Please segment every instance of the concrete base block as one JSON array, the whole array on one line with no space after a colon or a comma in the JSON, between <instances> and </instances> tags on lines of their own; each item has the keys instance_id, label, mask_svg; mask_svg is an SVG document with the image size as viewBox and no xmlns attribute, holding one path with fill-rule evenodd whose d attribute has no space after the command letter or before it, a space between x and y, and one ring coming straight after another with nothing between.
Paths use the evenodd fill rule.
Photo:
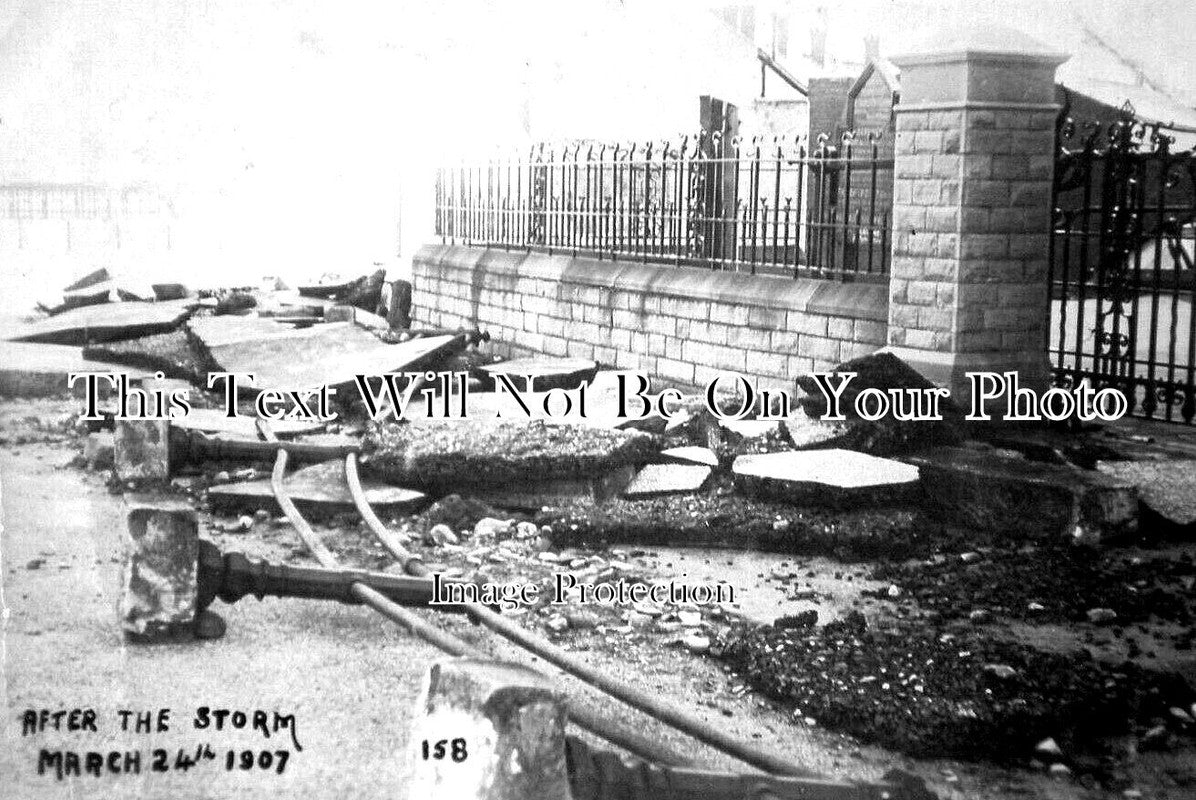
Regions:
<instances>
[{"instance_id":1,"label":"concrete base block","mask_svg":"<svg viewBox=\"0 0 1196 800\"><path fill-rule=\"evenodd\" d=\"M165 420L118 420L115 427L114 442L115 472L120 481L141 484L165 483L169 481L169 422Z\"/></svg>"},{"instance_id":2,"label":"concrete base block","mask_svg":"<svg viewBox=\"0 0 1196 800\"><path fill-rule=\"evenodd\" d=\"M413 772L408 795L412 800L567 800L571 797L566 763L565 736L566 708L564 696L552 683L538 673L520 665L468 659L453 659L438 662L430 668L417 706L409 753Z\"/></svg>"},{"instance_id":3,"label":"concrete base block","mask_svg":"<svg viewBox=\"0 0 1196 800\"><path fill-rule=\"evenodd\" d=\"M148 495L128 495L125 500L127 510L126 553L122 592L118 609L121 628L131 639L139 641L173 640L190 634L196 613L197 587L197 566L199 546L197 512L187 503L173 498Z\"/></svg>"},{"instance_id":4,"label":"concrete base block","mask_svg":"<svg viewBox=\"0 0 1196 800\"><path fill-rule=\"evenodd\" d=\"M1071 466L1037 462L993 451L964 448L940 448L906 459L919 467L927 503L955 521L981 529L1020 538L1070 538L1087 544L1137 530L1138 492L1132 484L1098 472L1082 470Z\"/></svg>"}]
</instances>

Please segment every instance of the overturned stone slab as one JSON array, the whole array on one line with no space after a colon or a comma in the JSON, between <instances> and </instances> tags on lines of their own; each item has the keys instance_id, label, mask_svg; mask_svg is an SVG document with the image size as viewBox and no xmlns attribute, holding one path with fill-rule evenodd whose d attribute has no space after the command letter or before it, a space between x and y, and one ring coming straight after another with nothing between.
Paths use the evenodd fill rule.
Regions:
<instances>
[{"instance_id":1,"label":"overturned stone slab","mask_svg":"<svg viewBox=\"0 0 1196 800\"><path fill-rule=\"evenodd\" d=\"M878 352L842 363L828 371L834 373L856 373L841 394L841 412L848 419L842 438L837 441L838 446L876 455L892 455L935 446L952 446L963 442L962 426L963 412L948 398L941 398L938 410L943 420L899 420L896 407L892 407L889 414L876 421L863 420L855 413L857 397L866 389L875 389L888 393L893 390L901 390L905 413L917 410L914 398L937 387L892 353ZM800 401L800 406L811 419L821 422L828 409L827 399L811 375L801 375L795 381L806 394ZM839 379L832 376L832 385L837 387Z\"/></svg>"},{"instance_id":2,"label":"overturned stone slab","mask_svg":"<svg viewBox=\"0 0 1196 800\"><path fill-rule=\"evenodd\" d=\"M710 466L700 465L662 464L651 464L644 467L635 477L623 494L629 499L636 499L671 494L695 493L701 490L709 479L712 472Z\"/></svg>"},{"instance_id":3,"label":"overturned stone slab","mask_svg":"<svg viewBox=\"0 0 1196 800\"><path fill-rule=\"evenodd\" d=\"M1170 533L1180 532L1190 535L1196 532L1196 459L1171 459L1151 461L1105 461L1098 464L1099 472L1136 487L1139 493L1140 509L1143 513L1142 522L1152 527L1158 526Z\"/></svg>"},{"instance_id":4,"label":"overturned stone slab","mask_svg":"<svg viewBox=\"0 0 1196 800\"><path fill-rule=\"evenodd\" d=\"M537 483L542 481L597 477L623 466L647 463L656 453L654 437L635 431L625 431L570 425L553 425L539 420L521 421L462 420L449 425L421 420L403 424L383 423L371 426L363 441L362 468L388 482L425 488L458 490L462 488Z\"/></svg>"},{"instance_id":5,"label":"overturned stone slab","mask_svg":"<svg viewBox=\"0 0 1196 800\"><path fill-rule=\"evenodd\" d=\"M682 446L663 450L660 454L661 458L673 463L690 464L698 464L713 467L718 467L720 462L716 454L709 448L697 446Z\"/></svg>"},{"instance_id":6,"label":"overturned stone slab","mask_svg":"<svg viewBox=\"0 0 1196 800\"><path fill-rule=\"evenodd\" d=\"M733 463L732 470L737 488L749 495L772 498L795 504L825 505L835 507L863 504L891 504L909 499L914 496L919 480L919 468L901 462L846 450L828 449L824 450L796 451L740 456Z\"/></svg>"},{"instance_id":7,"label":"overturned stone slab","mask_svg":"<svg viewBox=\"0 0 1196 800\"><path fill-rule=\"evenodd\" d=\"M851 429L847 422L828 422L812 418L799 406L782 423L794 450L839 448L844 449L857 449L845 446ZM866 452L865 448L859 451Z\"/></svg>"},{"instance_id":8,"label":"overturned stone slab","mask_svg":"<svg viewBox=\"0 0 1196 800\"><path fill-rule=\"evenodd\" d=\"M598 367L597 363L588 359L574 358L528 357L480 366L479 371L488 378L491 386L495 384L500 376L506 376L522 392L525 388L527 375L537 376L532 381L532 391L547 391L554 388L570 389L590 381L595 377Z\"/></svg>"},{"instance_id":9,"label":"overturned stone slab","mask_svg":"<svg viewBox=\"0 0 1196 800\"><path fill-rule=\"evenodd\" d=\"M297 470L284 478L284 484L290 497L303 512L314 516L351 511L355 508L344 475L344 462L330 461ZM208 498L214 509L228 512L235 511L265 509L274 512L280 511L269 479L215 485L208 490ZM367 501L376 512L386 514L408 512L425 504L426 496L419 491L383 484L376 481L362 480L362 486Z\"/></svg>"},{"instance_id":10,"label":"overturned stone slab","mask_svg":"<svg viewBox=\"0 0 1196 800\"><path fill-rule=\"evenodd\" d=\"M145 302L126 302L84 306L27 324L13 333L9 338L15 341L75 345L131 338L170 331L178 327L192 312L185 301L159 303Z\"/></svg>"},{"instance_id":11,"label":"overturned stone slab","mask_svg":"<svg viewBox=\"0 0 1196 800\"><path fill-rule=\"evenodd\" d=\"M257 376L256 387L288 391L312 389L324 385L338 387L352 383L356 374L373 375L419 369L433 365L447 350L454 337L448 335L424 337L397 344L386 344L371 332L352 323L331 323L296 329L268 320L210 317L193 320L188 328L208 371L252 373Z\"/></svg>"},{"instance_id":12,"label":"overturned stone slab","mask_svg":"<svg viewBox=\"0 0 1196 800\"><path fill-rule=\"evenodd\" d=\"M1005 452L967 448L937 448L906 459L921 470L926 505L962 524L1019 538L1070 538L1089 543L1137 530L1138 495L1133 485L1108 475L1064 465L1036 462Z\"/></svg>"}]
</instances>

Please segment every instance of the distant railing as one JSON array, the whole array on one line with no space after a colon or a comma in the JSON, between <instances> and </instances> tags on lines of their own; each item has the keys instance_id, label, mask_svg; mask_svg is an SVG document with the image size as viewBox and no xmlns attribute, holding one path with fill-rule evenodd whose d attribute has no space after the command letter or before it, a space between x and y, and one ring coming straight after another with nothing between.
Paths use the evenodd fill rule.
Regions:
<instances>
[{"instance_id":1,"label":"distant railing","mask_svg":"<svg viewBox=\"0 0 1196 800\"><path fill-rule=\"evenodd\" d=\"M893 158L881 157L880 140L873 134L863 143L847 133L835 147L822 135L811 149L804 138L796 141L727 139L716 133L683 137L680 142L613 144L574 142L559 146L540 144L521 154L440 169L436 189L436 233L447 243L557 253L748 272L854 279L881 278L888 272Z\"/></svg>"}]
</instances>

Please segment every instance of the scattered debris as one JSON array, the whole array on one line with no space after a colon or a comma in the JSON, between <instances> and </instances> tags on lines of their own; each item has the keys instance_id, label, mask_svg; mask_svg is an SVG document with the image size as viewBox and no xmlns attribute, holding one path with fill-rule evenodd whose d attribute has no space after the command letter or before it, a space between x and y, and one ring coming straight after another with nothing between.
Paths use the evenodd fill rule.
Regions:
<instances>
[{"instance_id":1,"label":"scattered debris","mask_svg":"<svg viewBox=\"0 0 1196 800\"><path fill-rule=\"evenodd\" d=\"M933 558L925 563L879 563L871 575L875 580L892 580L922 607L950 619L966 616L971 608L984 607L1011 619L1029 619L1039 622L1075 622L1087 620L1089 609L1104 608L1116 613L1119 622L1128 623L1156 617L1187 624L1196 616L1196 600L1190 590L1196 577L1196 565L1190 556L1143 558L1113 550L1108 551L1057 544L1049 546L994 550L983 556L975 552L963 554L974 558Z\"/></svg>"},{"instance_id":2,"label":"scattered debris","mask_svg":"<svg viewBox=\"0 0 1196 800\"><path fill-rule=\"evenodd\" d=\"M1179 700L1190 702L1194 690L1178 675L1139 669L1132 664L1108 666L1080 654L1051 653L969 632L948 633L902 624L871 628L857 611L819 629L735 628L722 644L723 658L765 695L794 705L795 712L814 717L820 725L914 755L1001 760L1022 758L1036 743L1058 735L1075 746L1099 747L1102 738L1138 729ZM984 665L1005 664L1016 674L996 681Z\"/></svg>"}]
</instances>

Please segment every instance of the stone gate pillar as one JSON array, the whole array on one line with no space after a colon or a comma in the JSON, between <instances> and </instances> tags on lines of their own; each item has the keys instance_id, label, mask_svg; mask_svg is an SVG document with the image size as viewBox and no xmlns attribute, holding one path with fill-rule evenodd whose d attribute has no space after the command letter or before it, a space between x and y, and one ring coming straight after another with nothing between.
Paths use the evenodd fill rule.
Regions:
<instances>
[{"instance_id":1,"label":"stone gate pillar","mask_svg":"<svg viewBox=\"0 0 1196 800\"><path fill-rule=\"evenodd\" d=\"M1051 191L1054 165L1055 71L1066 57L1017 32L987 29L946 33L933 45L891 60L901 69L900 101L896 107L893 226L888 338L889 349L934 382L951 389L952 397L966 408L969 396L965 372L1017 370L1021 385L1043 391L1050 376L1044 340L1049 322L1047 278Z\"/></svg>"}]
</instances>

